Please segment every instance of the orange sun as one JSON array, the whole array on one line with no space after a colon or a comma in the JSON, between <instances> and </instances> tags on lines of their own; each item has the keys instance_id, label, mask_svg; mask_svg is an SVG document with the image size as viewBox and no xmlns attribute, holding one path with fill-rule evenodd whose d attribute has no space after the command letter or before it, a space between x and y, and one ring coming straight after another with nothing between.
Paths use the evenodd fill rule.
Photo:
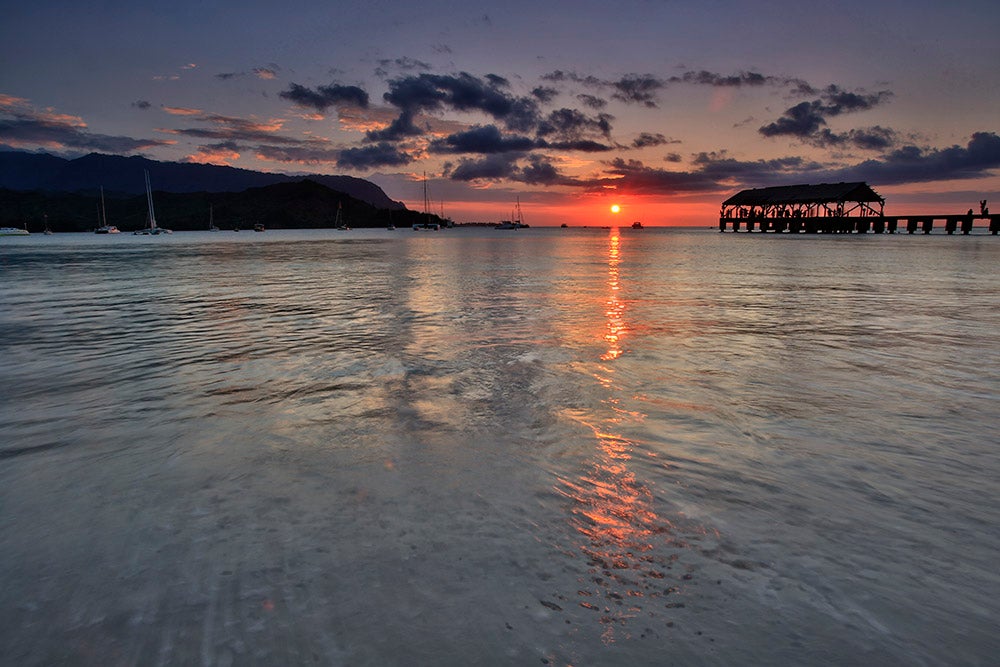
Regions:
<instances>
[{"instance_id":1,"label":"orange sun","mask_svg":"<svg viewBox=\"0 0 1000 667\"><path fill-rule=\"evenodd\" d=\"M611 212L616 214L620 212L621 208L618 204L615 204L611 205L610 210Z\"/></svg>"}]
</instances>

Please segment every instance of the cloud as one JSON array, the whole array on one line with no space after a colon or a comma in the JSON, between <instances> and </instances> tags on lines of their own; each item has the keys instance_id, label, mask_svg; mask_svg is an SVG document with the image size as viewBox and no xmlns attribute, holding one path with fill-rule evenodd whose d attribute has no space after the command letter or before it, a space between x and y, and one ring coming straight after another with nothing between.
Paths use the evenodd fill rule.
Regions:
<instances>
[{"instance_id":1,"label":"cloud","mask_svg":"<svg viewBox=\"0 0 1000 667\"><path fill-rule=\"evenodd\" d=\"M387 166L400 166L408 164L413 160L411 156L400 150L394 145L388 142L379 142L381 143L361 147L341 150L337 164L340 167L359 170Z\"/></svg>"},{"instance_id":2,"label":"cloud","mask_svg":"<svg viewBox=\"0 0 1000 667\"><path fill-rule=\"evenodd\" d=\"M369 130L366 134L366 140L374 142L393 142L424 134L424 130L417 126L414 121L414 112L405 110L387 126L380 129Z\"/></svg>"},{"instance_id":3,"label":"cloud","mask_svg":"<svg viewBox=\"0 0 1000 667\"><path fill-rule=\"evenodd\" d=\"M130 105L133 107L142 110L146 110L152 107L151 103L145 100L137 100Z\"/></svg>"},{"instance_id":4,"label":"cloud","mask_svg":"<svg viewBox=\"0 0 1000 667\"><path fill-rule=\"evenodd\" d=\"M552 101L559 93L557 89L550 87L542 86L538 86L531 91L531 94L541 103L546 104Z\"/></svg>"},{"instance_id":5,"label":"cloud","mask_svg":"<svg viewBox=\"0 0 1000 667\"><path fill-rule=\"evenodd\" d=\"M611 121L614 120L614 116L604 113L591 117L575 109L561 108L551 112L538 124L537 133L540 137L554 136L565 141L571 141L590 136L596 135L610 138L611 132Z\"/></svg>"},{"instance_id":6,"label":"cloud","mask_svg":"<svg viewBox=\"0 0 1000 667\"><path fill-rule=\"evenodd\" d=\"M742 72L732 75L726 75L702 70L700 71L688 71L681 75L668 78L669 83L681 83L719 87L762 86L768 84L786 85L789 79L779 77L767 76L754 72Z\"/></svg>"},{"instance_id":7,"label":"cloud","mask_svg":"<svg viewBox=\"0 0 1000 667\"><path fill-rule=\"evenodd\" d=\"M893 94L888 90L870 94L846 91L835 85L830 85L822 91L820 98L799 103L786 110L780 118L759 128L757 132L766 137L791 136L821 146L840 145L851 143L862 148L888 147L894 138L893 133L882 128L870 128L867 132L861 131L839 135L826 130L827 119L844 114L869 110L884 102Z\"/></svg>"},{"instance_id":8,"label":"cloud","mask_svg":"<svg viewBox=\"0 0 1000 667\"><path fill-rule=\"evenodd\" d=\"M463 159L450 171L449 176L452 180L461 181L486 180L499 180L510 179L517 173L516 158L508 154L493 154L480 159Z\"/></svg>"},{"instance_id":9,"label":"cloud","mask_svg":"<svg viewBox=\"0 0 1000 667\"><path fill-rule=\"evenodd\" d=\"M481 112L504 124L509 130L525 131L533 127L537 121L538 113L537 100L527 97L517 97L506 92L507 80L493 74L482 78L463 72L456 75L437 75L424 73L389 80L389 90L382 96L386 102L406 112L451 110L462 112Z\"/></svg>"},{"instance_id":10,"label":"cloud","mask_svg":"<svg viewBox=\"0 0 1000 667\"><path fill-rule=\"evenodd\" d=\"M599 110L605 108L608 104L606 100L596 96L584 93L576 94L576 98L584 105L592 109Z\"/></svg>"},{"instance_id":11,"label":"cloud","mask_svg":"<svg viewBox=\"0 0 1000 667\"><path fill-rule=\"evenodd\" d=\"M307 144L313 140L300 140L282 136L278 134L284 126L284 119L271 119L264 121L215 114L203 113L199 110L176 108L164 108L170 113L193 117L198 121L210 124L209 128L160 129L160 131L171 134L210 139L237 141L248 143L278 143L290 145Z\"/></svg>"},{"instance_id":12,"label":"cloud","mask_svg":"<svg viewBox=\"0 0 1000 667\"><path fill-rule=\"evenodd\" d=\"M672 142L667 137L660 133L654 133L642 132L637 138L633 140L632 146L635 148L642 148L663 145Z\"/></svg>"},{"instance_id":13,"label":"cloud","mask_svg":"<svg viewBox=\"0 0 1000 667\"><path fill-rule=\"evenodd\" d=\"M468 131L452 134L443 139L432 141L430 148L431 152L438 153L469 153L488 154L510 152L524 152L536 147L536 142L529 137L519 135L503 136L500 130L494 124L484 126L475 126Z\"/></svg>"},{"instance_id":14,"label":"cloud","mask_svg":"<svg viewBox=\"0 0 1000 667\"><path fill-rule=\"evenodd\" d=\"M152 139L142 139L93 133L87 130L87 125L81 117L58 113L51 109L39 110L31 106L29 100L0 94L0 141L14 148L34 148L40 146L53 150L70 149L111 153L130 153L154 147L170 145L171 141Z\"/></svg>"},{"instance_id":15,"label":"cloud","mask_svg":"<svg viewBox=\"0 0 1000 667\"><path fill-rule=\"evenodd\" d=\"M278 68L272 65L271 67L259 67L252 70L253 73L257 78L265 80L271 80L277 78L278 74L277 75Z\"/></svg>"},{"instance_id":16,"label":"cloud","mask_svg":"<svg viewBox=\"0 0 1000 667\"><path fill-rule=\"evenodd\" d=\"M427 71L431 69L431 65L423 61L408 57L402 57L400 58L379 60L375 74L381 78L386 78L391 70L402 71L413 71L420 70Z\"/></svg>"},{"instance_id":17,"label":"cloud","mask_svg":"<svg viewBox=\"0 0 1000 667\"><path fill-rule=\"evenodd\" d=\"M367 92L356 86L348 86L332 83L327 86L319 86L315 91L296 83L292 83L288 90L280 92L279 96L301 106L315 109L320 112L324 112L330 107L345 105L363 108L367 108L369 104L369 97Z\"/></svg>"},{"instance_id":18,"label":"cloud","mask_svg":"<svg viewBox=\"0 0 1000 667\"><path fill-rule=\"evenodd\" d=\"M975 132L965 146L954 145L943 149L922 148L911 145L898 148L880 159L867 160L857 165L828 173L830 180L862 180L874 184L889 185L948 180L971 179L989 175L1000 167L1000 137L994 132Z\"/></svg>"},{"instance_id":19,"label":"cloud","mask_svg":"<svg viewBox=\"0 0 1000 667\"><path fill-rule=\"evenodd\" d=\"M658 107L656 97L658 92L666 85L663 80L648 74L644 75L632 74L622 78L611 84L616 91L611 95L615 99L628 103L638 103L650 108Z\"/></svg>"},{"instance_id":20,"label":"cloud","mask_svg":"<svg viewBox=\"0 0 1000 667\"><path fill-rule=\"evenodd\" d=\"M199 146L198 151L185 157L185 161L194 163L205 164L215 164L230 165L241 157L240 146L234 142L221 142L216 144Z\"/></svg>"},{"instance_id":21,"label":"cloud","mask_svg":"<svg viewBox=\"0 0 1000 667\"><path fill-rule=\"evenodd\" d=\"M260 145L254 148L255 155L258 159L276 162L313 165L318 164L332 164L338 162L341 152L328 146L325 142L315 142L310 144L288 146Z\"/></svg>"}]
</instances>

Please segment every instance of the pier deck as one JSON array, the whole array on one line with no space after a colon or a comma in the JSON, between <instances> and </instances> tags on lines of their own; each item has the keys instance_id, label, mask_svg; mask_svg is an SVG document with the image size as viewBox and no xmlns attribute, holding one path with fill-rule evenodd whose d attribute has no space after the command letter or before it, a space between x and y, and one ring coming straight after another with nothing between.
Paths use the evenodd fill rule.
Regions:
<instances>
[{"instance_id":1,"label":"pier deck","mask_svg":"<svg viewBox=\"0 0 1000 667\"><path fill-rule=\"evenodd\" d=\"M975 220L987 220L990 234L997 235L1000 231L1000 214L910 214L905 215L793 217L760 215L740 217L723 216L719 220L719 231L724 232L730 229L735 232L743 229L747 231L805 233L895 233L904 231L909 234L920 232L930 235L936 223L943 223L946 234L953 234L958 231L965 235L971 233Z\"/></svg>"}]
</instances>

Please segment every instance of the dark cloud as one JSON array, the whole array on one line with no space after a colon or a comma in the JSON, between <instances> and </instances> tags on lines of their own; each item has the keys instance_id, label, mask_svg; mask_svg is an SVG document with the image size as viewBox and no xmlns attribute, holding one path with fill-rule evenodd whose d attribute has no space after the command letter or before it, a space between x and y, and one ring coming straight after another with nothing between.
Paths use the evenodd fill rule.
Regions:
<instances>
[{"instance_id":1,"label":"dark cloud","mask_svg":"<svg viewBox=\"0 0 1000 667\"><path fill-rule=\"evenodd\" d=\"M846 91L835 85L831 85L822 91L820 98L800 103L786 110L778 120L760 127L758 132L766 137L787 136L795 137L821 146L842 145L850 143L863 148L874 148L880 141L885 148L891 145L892 133L881 128L873 128L869 132L858 131L841 135L833 133L825 129L828 118L850 113L870 110L887 100L893 94L887 90L871 94Z\"/></svg>"},{"instance_id":2,"label":"dark cloud","mask_svg":"<svg viewBox=\"0 0 1000 667\"><path fill-rule=\"evenodd\" d=\"M381 142L386 141L393 142L402 140L410 137L422 135L425 131L415 125L413 111L405 110L388 126L379 130L372 130L366 133L366 140L374 142Z\"/></svg>"},{"instance_id":3,"label":"dark cloud","mask_svg":"<svg viewBox=\"0 0 1000 667\"><path fill-rule=\"evenodd\" d=\"M142 110L146 110L152 107L151 103L145 100L137 100L130 105L133 107Z\"/></svg>"},{"instance_id":4,"label":"dark cloud","mask_svg":"<svg viewBox=\"0 0 1000 667\"><path fill-rule=\"evenodd\" d=\"M632 146L635 148L642 148L662 145L672 142L667 137L659 133L654 133L642 132L637 138L633 140Z\"/></svg>"},{"instance_id":5,"label":"dark cloud","mask_svg":"<svg viewBox=\"0 0 1000 667\"><path fill-rule=\"evenodd\" d=\"M610 122L614 119L613 115L602 113L593 118L575 109L561 108L551 112L539 124L537 130L538 136L543 137L553 136L560 140L571 141L595 134L606 137L610 137L612 127Z\"/></svg>"},{"instance_id":6,"label":"dark cloud","mask_svg":"<svg viewBox=\"0 0 1000 667\"><path fill-rule=\"evenodd\" d=\"M533 89L531 94L541 103L546 104L552 101L557 96L559 91L556 88L540 86Z\"/></svg>"},{"instance_id":7,"label":"dark cloud","mask_svg":"<svg viewBox=\"0 0 1000 667\"><path fill-rule=\"evenodd\" d=\"M464 72L455 75L444 75L422 74L389 80L389 90L383 97L385 101L405 111L435 111L445 109L466 112L477 111L485 113L512 130L523 131L531 128L537 121L538 110L536 101L530 98L512 96L505 91L508 82L501 77L489 74L483 79Z\"/></svg>"},{"instance_id":8,"label":"dark cloud","mask_svg":"<svg viewBox=\"0 0 1000 667\"><path fill-rule=\"evenodd\" d=\"M150 148L168 145L172 142L153 139L137 139L129 137L100 134L89 132L82 123L72 121L60 116L34 112L30 110L14 111L3 108L0 112L0 141L12 146L39 145L61 149L72 149L110 153L131 153Z\"/></svg>"},{"instance_id":9,"label":"dark cloud","mask_svg":"<svg viewBox=\"0 0 1000 667\"><path fill-rule=\"evenodd\" d=\"M493 154L480 159L463 159L450 171L449 176L452 180L461 181L486 180L498 180L511 179L517 172L516 159L509 154Z\"/></svg>"},{"instance_id":10,"label":"dark cloud","mask_svg":"<svg viewBox=\"0 0 1000 667\"><path fill-rule=\"evenodd\" d=\"M615 91L612 95L613 98L623 102L641 104L650 108L657 107L657 94L666 85L663 80L648 74L644 75L633 74L624 77L612 84Z\"/></svg>"},{"instance_id":11,"label":"dark cloud","mask_svg":"<svg viewBox=\"0 0 1000 667\"><path fill-rule=\"evenodd\" d=\"M664 161L674 163L680 163L683 159L681 155L677 153L669 153L664 157Z\"/></svg>"},{"instance_id":12,"label":"dark cloud","mask_svg":"<svg viewBox=\"0 0 1000 667\"><path fill-rule=\"evenodd\" d=\"M339 167L358 170L389 166L402 166L412 162L412 157L399 149L393 144L386 142L356 148L341 150L337 163Z\"/></svg>"},{"instance_id":13,"label":"dark cloud","mask_svg":"<svg viewBox=\"0 0 1000 667\"><path fill-rule=\"evenodd\" d=\"M280 123L268 124L237 117L226 116L218 114L200 114L196 120L210 124L209 128L186 128L163 130L172 134L207 139L238 141L249 143L295 145L312 145L317 140L301 140L282 136L277 133L281 128Z\"/></svg>"},{"instance_id":14,"label":"dark cloud","mask_svg":"<svg viewBox=\"0 0 1000 667\"><path fill-rule=\"evenodd\" d=\"M853 147L865 150L884 151L897 144L897 135L895 131L879 126L874 126L869 128L854 129L843 133L835 133L827 128L821 130L811 138L811 143L825 147Z\"/></svg>"},{"instance_id":15,"label":"dark cloud","mask_svg":"<svg viewBox=\"0 0 1000 667\"><path fill-rule=\"evenodd\" d=\"M440 153L469 153L488 154L510 152L524 152L536 147L536 142L529 137L517 135L511 136L503 136L500 130L494 125L472 127L469 131L453 134L443 139L432 142L431 147L431 152Z\"/></svg>"},{"instance_id":16,"label":"dark cloud","mask_svg":"<svg viewBox=\"0 0 1000 667\"><path fill-rule=\"evenodd\" d=\"M599 110L605 108L607 105L607 101L602 98L593 95L582 93L575 96L579 101L586 106L592 109Z\"/></svg>"},{"instance_id":17,"label":"dark cloud","mask_svg":"<svg viewBox=\"0 0 1000 667\"><path fill-rule=\"evenodd\" d=\"M603 180L600 185L612 185L621 191L637 194L675 194L681 192L701 192L717 190L721 187L719 183L713 176L702 171L687 172L679 171L670 171L648 167L637 161L618 158L608 163L607 171L615 178Z\"/></svg>"},{"instance_id":18,"label":"dark cloud","mask_svg":"<svg viewBox=\"0 0 1000 667\"><path fill-rule=\"evenodd\" d=\"M823 106L819 100L810 102L802 102L786 110L781 118L760 128L759 133L766 137L783 136L791 136L803 138L816 134L822 126L826 124L826 120L822 112Z\"/></svg>"},{"instance_id":19,"label":"dark cloud","mask_svg":"<svg viewBox=\"0 0 1000 667\"><path fill-rule=\"evenodd\" d=\"M549 142L542 140L539 141L539 148L548 148L560 150L567 150L585 152L607 152L615 149L616 147L591 140L583 139L578 140Z\"/></svg>"},{"instance_id":20,"label":"dark cloud","mask_svg":"<svg viewBox=\"0 0 1000 667\"><path fill-rule=\"evenodd\" d=\"M980 178L1000 168L1000 136L993 132L976 132L965 146L956 145L943 149L922 148L910 145L896 149L880 159L865 161L855 166L828 173L829 180L860 180L883 185Z\"/></svg>"},{"instance_id":21,"label":"dark cloud","mask_svg":"<svg viewBox=\"0 0 1000 667\"><path fill-rule=\"evenodd\" d=\"M245 76L246 72L227 72L223 73L219 73L215 75L215 78L222 80L228 80Z\"/></svg>"},{"instance_id":22,"label":"dark cloud","mask_svg":"<svg viewBox=\"0 0 1000 667\"><path fill-rule=\"evenodd\" d=\"M322 113L332 106L347 105L363 108L367 108L369 104L369 96L364 90L356 86L348 86L332 83L327 86L319 86L316 91L296 83L292 83L288 90L279 93L280 97L287 99L300 106L313 108Z\"/></svg>"},{"instance_id":23,"label":"dark cloud","mask_svg":"<svg viewBox=\"0 0 1000 667\"><path fill-rule=\"evenodd\" d=\"M530 185L557 185L565 181L554 165L543 157L537 155L533 155L528 158L528 164L521 169L516 179Z\"/></svg>"},{"instance_id":24,"label":"dark cloud","mask_svg":"<svg viewBox=\"0 0 1000 667\"><path fill-rule=\"evenodd\" d=\"M259 145L252 150L261 159L278 162L300 164L324 164L339 163L341 152L331 148L319 146L287 146Z\"/></svg>"},{"instance_id":25,"label":"dark cloud","mask_svg":"<svg viewBox=\"0 0 1000 667\"><path fill-rule=\"evenodd\" d=\"M415 71L420 70L427 71L431 69L431 65L422 61L408 57L403 57L394 59L383 59L378 61L378 66L375 71L376 75L383 78L388 76L391 71Z\"/></svg>"},{"instance_id":26,"label":"dark cloud","mask_svg":"<svg viewBox=\"0 0 1000 667\"><path fill-rule=\"evenodd\" d=\"M733 75L726 75L702 70L697 72L690 71L678 76L671 77L668 82L675 83L683 83L721 87L758 86L774 83L785 84L788 80L782 78L767 76L754 72L743 72Z\"/></svg>"},{"instance_id":27,"label":"dark cloud","mask_svg":"<svg viewBox=\"0 0 1000 667\"><path fill-rule=\"evenodd\" d=\"M549 160L542 156L532 155L526 158L527 164L523 167L519 165L516 157L510 154L495 154L479 159L463 159L456 165L450 166L448 173L451 180L460 181L484 180L488 181L507 180L525 183L532 185L544 185L573 184L573 182L563 177Z\"/></svg>"}]
</instances>

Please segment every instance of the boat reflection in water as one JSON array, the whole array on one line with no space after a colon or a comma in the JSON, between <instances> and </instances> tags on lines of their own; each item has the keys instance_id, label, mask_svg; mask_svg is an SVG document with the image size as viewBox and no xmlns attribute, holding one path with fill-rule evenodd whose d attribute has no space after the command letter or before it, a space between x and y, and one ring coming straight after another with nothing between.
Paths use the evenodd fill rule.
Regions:
<instances>
[{"instance_id":1,"label":"boat reflection in water","mask_svg":"<svg viewBox=\"0 0 1000 667\"><path fill-rule=\"evenodd\" d=\"M635 444L621 434L628 423L640 422L645 415L630 410L617 395L624 390L616 384L613 363L623 355L622 339L629 331L619 282L620 236L615 228L610 235L608 255L608 288L604 325L607 350L599 357L604 363L595 370L594 377L609 392L603 403L608 409L603 416L578 412L571 417L592 430L598 446L591 467L575 479L560 479L556 490L571 501L570 522L581 539L577 547L587 558L587 574L577 592L580 606L594 611L603 626L602 640L608 644L640 634L651 616L664 616L664 624L672 626L668 611L685 607L678 600L683 593L684 584L692 578L689 568L679 561L679 554L688 547L685 536L705 531L699 527L677 529L673 523L655 510L653 494L632 469ZM643 624L631 629L628 621L641 616Z\"/></svg>"}]
</instances>

